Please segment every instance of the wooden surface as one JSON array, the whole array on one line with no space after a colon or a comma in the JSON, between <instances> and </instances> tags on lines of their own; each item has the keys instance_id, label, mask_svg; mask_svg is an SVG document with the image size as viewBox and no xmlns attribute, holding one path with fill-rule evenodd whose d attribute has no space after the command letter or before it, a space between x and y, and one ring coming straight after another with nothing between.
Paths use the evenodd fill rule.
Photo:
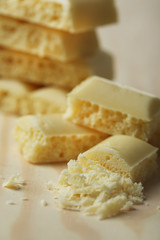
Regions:
<instances>
[{"instance_id":1,"label":"wooden surface","mask_svg":"<svg viewBox=\"0 0 160 240\"><path fill-rule=\"evenodd\" d=\"M0 240L55 240L59 239L82 240L106 240L128 239L131 240L159 240L160 232L160 213L157 209L158 204L160 204L160 180L157 176L146 184L145 189L146 200L145 204L137 207L132 211L103 221L99 221L94 217L87 217L77 212L63 211L56 208L53 198L53 194L47 190L45 185L49 180L56 181L59 173L65 166L65 164L42 165L38 166L29 164L22 159L16 147L12 134L16 119L16 117L0 114ZM119 14L119 23L110 26L99 28L98 31L100 37L101 45L109 52L114 73L114 80L155 94L160 97L160 30L159 26L160 20L160 0L151 0L117 0L116 3ZM16 191L2 188L2 184L4 179L19 172L21 176L27 183L22 190ZM43 198L50 204L46 207L42 207L40 202ZM6 205L9 200L15 201L15 205ZM29 199L27 201L22 201L23 196Z\"/></svg>"}]
</instances>

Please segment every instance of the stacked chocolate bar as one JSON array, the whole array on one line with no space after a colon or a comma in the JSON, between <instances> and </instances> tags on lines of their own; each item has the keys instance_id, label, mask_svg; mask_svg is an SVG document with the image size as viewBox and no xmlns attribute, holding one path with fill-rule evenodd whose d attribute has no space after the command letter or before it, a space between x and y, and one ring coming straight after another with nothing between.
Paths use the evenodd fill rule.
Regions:
<instances>
[{"instance_id":1,"label":"stacked chocolate bar","mask_svg":"<svg viewBox=\"0 0 160 240\"><path fill-rule=\"evenodd\" d=\"M42 113L57 112L61 112L64 107L57 107L56 102L64 102L66 92L70 90L89 76L96 75L107 77L107 64L108 58L107 54L100 49L97 36L94 29L101 25L116 22L116 11L112 0L87 1L55 0L0 0L0 75L3 82L0 86L0 101L1 109L14 113L19 114L35 113L36 107L31 104L31 95L35 96L34 101L42 102L46 107L39 108L38 112ZM55 103L56 106L50 107L48 111L48 106ZM8 88L11 80L12 87ZM11 100L15 102L15 104L11 104ZM55 101L53 98L54 94L56 96ZM13 79L19 81L15 83ZM43 87L43 91L38 89ZM19 88L19 92L14 90Z\"/></svg>"}]
</instances>

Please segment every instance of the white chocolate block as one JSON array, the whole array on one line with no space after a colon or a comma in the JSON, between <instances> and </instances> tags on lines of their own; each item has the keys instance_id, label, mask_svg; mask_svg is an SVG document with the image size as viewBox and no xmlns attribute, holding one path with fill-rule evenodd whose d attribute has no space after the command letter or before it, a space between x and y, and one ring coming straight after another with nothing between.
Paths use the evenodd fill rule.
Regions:
<instances>
[{"instance_id":1,"label":"white chocolate block","mask_svg":"<svg viewBox=\"0 0 160 240\"><path fill-rule=\"evenodd\" d=\"M108 161L105 157L111 156L104 151L105 144L101 152L100 149L101 142L97 147L97 149L99 145L99 150L96 156L96 150L91 156L91 150L88 150L88 154L90 153L91 157L96 158L92 160L88 159L81 154L77 160L70 160L67 165L67 169L64 169L61 173L58 180L57 184L49 182L48 189L54 191L54 196L56 196L57 205L61 208L70 210L79 211L87 215L95 215L101 219L108 218L113 216L127 211L133 208L134 204L138 204L142 203L144 198L143 193L143 188L142 183L135 183L129 178L116 172L113 172L107 169L106 168L102 161L104 160L104 163ZM109 153L117 151L109 147ZM119 159L119 161L124 168L123 159Z\"/></svg>"},{"instance_id":2,"label":"white chocolate block","mask_svg":"<svg viewBox=\"0 0 160 240\"><path fill-rule=\"evenodd\" d=\"M130 178L135 182L143 182L156 171L157 165L156 161L158 148L156 148L149 144L141 140L131 136L121 135L116 135L111 137L110 137L100 143L82 154L79 155L78 159L83 166L91 163L87 160L92 160L106 168L107 169L113 172L117 172L126 177Z\"/></svg>"},{"instance_id":3,"label":"white chocolate block","mask_svg":"<svg viewBox=\"0 0 160 240\"><path fill-rule=\"evenodd\" d=\"M30 84L28 84L6 79L0 79L0 109L1 111L13 114L22 114L22 112L27 113L28 113L29 107L27 103L26 105L27 100L27 96L33 91L37 88Z\"/></svg>"},{"instance_id":4,"label":"white chocolate block","mask_svg":"<svg viewBox=\"0 0 160 240\"><path fill-rule=\"evenodd\" d=\"M38 90L32 92L28 97L28 101L30 106L31 106L31 110L29 114L36 114L40 113L42 114L57 113L61 113L65 112L66 108L67 92L64 90L59 88L51 87L43 87L39 89L36 89Z\"/></svg>"},{"instance_id":5,"label":"white chocolate block","mask_svg":"<svg viewBox=\"0 0 160 240\"><path fill-rule=\"evenodd\" d=\"M109 72L110 75L110 71L108 68L108 55L103 52L98 52L96 55L80 59L66 63L44 58L42 58L28 54L5 48L0 45L0 76L7 78L14 78L20 80L37 84L48 85L53 85L67 89L71 89L81 82L87 77L95 74L106 77Z\"/></svg>"},{"instance_id":6,"label":"white chocolate block","mask_svg":"<svg viewBox=\"0 0 160 240\"><path fill-rule=\"evenodd\" d=\"M73 158L76 158L80 152L82 152L88 149L106 138L107 136L106 134L85 128L77 126L63 119L61 114L54 114L50 115L40 115L36 116L32 115L24 116L18 119L15 127L14 134L16 140L19 148L25 160L26 160L32 163L42 163L57 162L68 161Z\"/></svg>"},{"instance_id":7,"label":"white chocolate block","mask_svg":"<svg viewBox=\"0 0 160 240\"><path fill-rule=\"evenodd\" d=\"M67 31L72 32L80 32L87 31L96 27L102 25L114 22L117 20L116 10L114 4L114 0L70 0L33 0L0 0L0 13L8 15L13 17L22 19L44 25L50 27Z\"/></svg>"},{"instance_id":8,"label":"white chocolate block","mask_svg":"<svg viewBox=\"0 0 160 240\"><path fill-rule=\"evenodd\" d=\"M1 111L9 113L18 115L35 114L41 113L42 114L57 113L61 113L65 111L66 109L66 98L67 92L61 89L60 89L53 87L35 87L34 85L21 82L13 80L5 79L0 79L0 109Z\"/></svg>"},{"instance_id":9,"label":"white chocolate block","mask_svg":"<svg viewBox=\"0 0 160 240\"><path fill-rule=\"evenodd\" d=\"M39 56L66 62L66 61L70 61L81 57L91 55L95 53L98 49L98 42L96 34L94 31L87 32L75 34L71 34L67 32L51 29L27 22L8 17L4 15L0 15L0 45L7 47L12 48L16 50L32 54Z\"/></svg>"},{"instance_id":10,"label":"white chocolate block","mask_svg":"<svg viewBox=\"0 0 160 240\"><path fill-rule=\"evenodd\" d=\"M143 187L141 183L133 183L131 179L123 176L117 173L114 173L103 168L99 164L95 165L92 161L88 167L83 166L78 160L70 160L68 164L68 168L63 170L60 174L57 185L50 183L48 187L49 189L54 191L54 196L56 196L57 205L61 208L76 211L80 211L86 215L96 215L99 219L103 219L111 217L127 211L131 210L135 204L143 203L144 196L143 195Z\"/></svg>"},{"instance_id":11,"label":"white chocolate block","mask_svg":"<svg viewBox=\"0 0 160 240\"><path fill-rule=\"evenodd\" d=\"M118 134L131 135L146 141L151 141L155 133L160 127L160 99L155 96L118 84L96 76L92 76L87 79L71 91L68 97L68 109L66 114L66 118L77 124L83 125L112 135Z\"/></svg>"}]
</instances>

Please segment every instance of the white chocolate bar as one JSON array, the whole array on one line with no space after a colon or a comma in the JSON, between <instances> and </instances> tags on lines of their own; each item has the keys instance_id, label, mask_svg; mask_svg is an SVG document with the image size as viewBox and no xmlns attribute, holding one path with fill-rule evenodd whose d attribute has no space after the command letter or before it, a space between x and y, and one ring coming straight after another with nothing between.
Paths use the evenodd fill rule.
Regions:
<instances>
[{"instance_id":1,"label":"white chocolate bar","mask_svg":"<svg viewBox=\"0 0 160 240\"><path fill-rule=\"evenodd\" d=\"M25 160L26 160L32 163L42 163L57 162L68 161L73 158L76 158L80 152L82 152L88 149L106 138L107 136L106 134L85 128L77 126L63 119L62 114L53 114L51 115L36 115L38 116L31 115L20 117L17 121L16 126L14 131L14 135L17 142L19 148Z\"/></svg>"},{"instance_id":2,"label":"white chocolate bar","mask_svg":"<svg viewBox=\"0 0 160 240\"><path fill-rule=\"evenodd\" d=\"M95 53L98 49L98 42L96 34L94 31L87 32L75 34L71 34L67 32L61 31L40 26L41 25L34 24L24 21L8 17L4 15L0 15L0 45L20 51L32 54L39 56L61 61L69 61L85 56L91 55Z\"/></svg>"},{"instance_id":3,"label":"white chocolate bar","mask_svg":"<svg viewBox=\"0 0 160 240\"><path fill-rule=\"evenodd\" d=\"M61 113L65 112L66 108L67 92L64 90L59 88L51 87L43 87L33 92L28 96L28 100L30 107L31 105L32 112L31 110L30 114L36 114L40 113L42 114Z\"/></svg>"},{"instance_id":4,"label":"white chocolate bar","mask_svg":"<svg viewBox=\"0 0 160 240\"><path fill-rule=\"evenodd\" d=\"M102 25L115 22L117 20L117 16L116 11L113 0L68 0L22 0L24 1L18 0L0 0L0 13L8 15L13 17L22 19L44 25L50 27L67 31L72 32L80 32L87 31L96 27Z\"/></svg>"},{"instance_id":5,"label":"white chocolate bar","mask_svg":"<svg viewBox=\"0 0 160 240\"><path fill-rule=\"evenodd\" d=\"M87 215L95 215L102 219L111 217L120 213L128 211L133 208L134 204L138 204L142 203L144 198L143 193L143 188L142 183L133 182L132 180L144 180L145 175L153 171L155 166L156 148L140 140L133 137L120 135L122 136L116 136L110 137L84 153L79 155L77 160L70 160L67 165L67 169L63 170L60 175L57 184L53 183L49 183L48 188L54 191L54 196L56 196L57 205L61 208L70 210L79 211ZM135 153L135 149L137 150L137 154Z\"/></svg>"},{"instance_id":6,"label":"white chocolate bar","mask_svg":"<svg viewBox=\"0 0 160 240\"><path fill-rule=\"evenodd\" d=\"M39 57L5 48L0 46L0 76L6 78L11 78L41 85L53 85L67 89L71 89L81 82L87 77L93 75L91 74L96 74L105 77L110 73L110 69L108 69L108 55L103 52L98 52L96 55L80 59L66 63L44 58Z\"/></svg>"},{"instance_id":7,"label":"white chocolate bar","mask_svg":"<svg viewBox=\"0 0 160 240\"><path fill-rule=\"evenodd\" d=\"M34 86L26 83L21 83L16 81L5 79L0 79L0 110L11 114L22 114L22 112L27 113L28 113L28 104L26 104L27 98L27 97L30 93L36 89ZM27 110L26 108L27 106Z\"/></svg>"},{"instance_id":8,"label":"white chocolate bar","mask_svg":"<svg viewBox=\"0 0 160 240\"><path fill-rule=\"evenodd\" d=\"M100 143L82 154L79 155L78 160L84 165L90 164L90 160L95 161L95 164L99 164L111 171L120 173L120 174L130 178L135 182L144 182L148 177L152 175L155 171L157 167L157 154L158 148L154 147L151 145L141 140L131 136L121 135L116 135L111 137L110 137Z\"/></svg>"},{"instance_id":9,"label":"white chocolate bar","mask_svg":"<svg viewBox=\"0 0 160 240\"><path fill-rule=\"evenodd\" d=\"M146 141L151 141L155 133L160 127L160 99L150 94L142 92L132 88L126 87L117 83L112 82L97 76L92 76L87 79L71 91L68 97L68 106L66 116L66 118L77 124L83 125L112 135L120 134L131 135Z\"/></svg>"},{"instance_id":10,"label":"white chocolate bar","mask_svg":"<svg viewBox=\"0 0 160 240\"><path fill-rule=\"evenodd\" d=\"M21 115L32 114L36 114L40 113L42 114L57 113L61 113L65 111L66 109L66 98L67 92L61 89L60 89L53 87L35 87L34 85L21 82L13 80L5 79L0 79L0 110L11 114Z\"/></svg>"}]
</instances>

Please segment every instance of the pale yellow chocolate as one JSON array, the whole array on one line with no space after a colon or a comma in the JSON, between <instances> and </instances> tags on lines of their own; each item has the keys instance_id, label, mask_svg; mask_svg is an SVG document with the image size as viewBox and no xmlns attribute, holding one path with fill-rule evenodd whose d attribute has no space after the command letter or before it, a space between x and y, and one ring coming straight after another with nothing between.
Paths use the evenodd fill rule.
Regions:
<instances>
[{"instance_id":1,"label":"pale yellow chocolate","mask_svg":"<svg viewBox=\"0 0 160 240\"><path fill-rule=\"evenodd\" d=\"M79 153L84 151L88 149L93 146L107 137L107 135L96 131L81 127L75 125L63 119L62 114L56 114L52 115L41 115L35 116L31 115L22 117L17 120L16 126L14 131L14 135L17 142L19 148L25 160L35 164L41 163L58 162L67 161L78 156Z\"/></svg>"},{"instance_id":2,"label":"pale yellow chocolate","mask_svg":"<svg viewBox=\"0 0 160 240\"><path fill-rule=\"evenodd\" d=\"M43 57L49 57L47 58L63 61L70 61L80 57L85 56L91 55L97 51L98 47L98 42L96 34L94 31L87 32L75 34L71 34L67 32L61 31L40 26L41 25L34 24L24 21L17 20L13 18L8 17L4 15L0 15L0 45L24 52L37 55Z\"/></svg>"},{"instance_id":3,"label":"pale yellow chocolate","mask_svg":"<svg viewBox=\"0 0 160 240\"><path fill-rule=\"evenodd\" d=\"M29 107L27 103L26 105L27 100L27 96L33 91L36 89L33 85L25 83L22 83L20 82L7 79L0 79L0 110L8 113L21 115L23 113L28 113Z\"/></svg>"},{"instance_id":4,"label":"pale yellow chocolate","mask_svg":"<svg viewBox=\"0 0 160 240\"><path fill-rule=\"evenodd\" d=\"M31 114L41 113L45 114L54 113L61 113L65 112L66 108L67 93L65 90L53 87L43 87L31 93L29 97L28 96L28 100L32 110Z\"/></svg>"},{"instance_id":5,"label":"pale yellow chocolate","mask_svg":"<svg viewBox=\"0 0 160 240\"><path fill-rule=\"evenodd\" d=\"M95 161L95 164L99 164L113 172L121 173L120 174L130 178L135 182L143 182L150 176L155 172L157 165L156 161L158 148L156 148L149 144L141 140L131 136L121 135L116 135L111 137L110 137L100 143L82 154L79 155L78 160L84 165L90 164L89 160Z\"/></svg>"},{"instance_id":6,"label":"pale yellow chocolate","mask_svg":"<svg viewBox=\"0 0 160 240\"><path fill-rule=\"evenodd\" d=\"M114 4L113 0L82 0L33 0L0 0L0 13L2 13L17 18L23 19L50 27L67 31L74 32L80 32L87 31L96 27L102 25L114 22L117 20L116 10Z\"/></svg>"},{"instance_id":7,"label":"pale yellow chocolate","mask_svg":"<svg viewBox=\"0 0 160 240\"><path fill-rule=\"evenodd\" d=\"M66 98L67 92L61 89L53 87L36 87L33 85L18 81L6 79L0 79L0 109L1 111L13 114L19 115L34 114L38 114L61 113L65 111L66 109Z\"/></svg>"},{"instance_id":8,"label":"pale yellow chocolate","mask_svg":"<svg viewBox=\"0 0 160 240\"><path fill-rule=\"evenodd\" d=\"M112 135L118 134L131 135L146 141L151 141L155 133L160 127L160 99L155 96L127 87L121 85L102 78L96 76L92 76L87 79L71 91L68 98L68 109L66 114L66 118L77 124L83 125Z\"/></svg>"},{"instance_id":9,"label":"pale yellow chocolate","mask_svg":"<svg viewBox=\"0 0 160 240\"><path fill-rule=\"evenodd\" d=\"M81 82L87 77L93 74L98 74L98 75L106 77L109 72L107 68L108 60L108 55L103 52L98 52L96 55L72 61L66 63L44 58L42 58L2 47L0 47L0 76L8 78L15 78L15 79L33 83L37 84L48 85L53 85L67 89L71 89Z\"/></svg>"},{"instance_id":10,"label":"pale yellow chocolate","mask_svg":"<svg viewBox=\"0 0 160 240\"><path fill-rule=\"evenodd\" d=\"M8 178L4 181L2 186L5 188L11 189L14 190L19 190L23 188L25 184L25 181L21 178L19 174L15 174L17 175L14 175Z\"/></svg>"},{"instance_id":11,"label":"pale yellow chocolate","mask_svg":"<svg viewBox=\"0 0 160 240\"><path fill-rule=\"evenodd\" d=\"M84 214L89 215L94 215L101 219L108 218L127 211L132 210L135 204L142 204L144 199L143 192L143 187L141 183L134 183L131 179L119 174L108 170L97 162L96 165L94 161L88 160L90 162L87 166L82 163L78 160L70 160L67 164L67 169L64 169L59 176L57 184L50 182L48 184L48 189L54 191L55 200L60 208L69 210L80 211Z\"/></svg>"}]
</instances>

